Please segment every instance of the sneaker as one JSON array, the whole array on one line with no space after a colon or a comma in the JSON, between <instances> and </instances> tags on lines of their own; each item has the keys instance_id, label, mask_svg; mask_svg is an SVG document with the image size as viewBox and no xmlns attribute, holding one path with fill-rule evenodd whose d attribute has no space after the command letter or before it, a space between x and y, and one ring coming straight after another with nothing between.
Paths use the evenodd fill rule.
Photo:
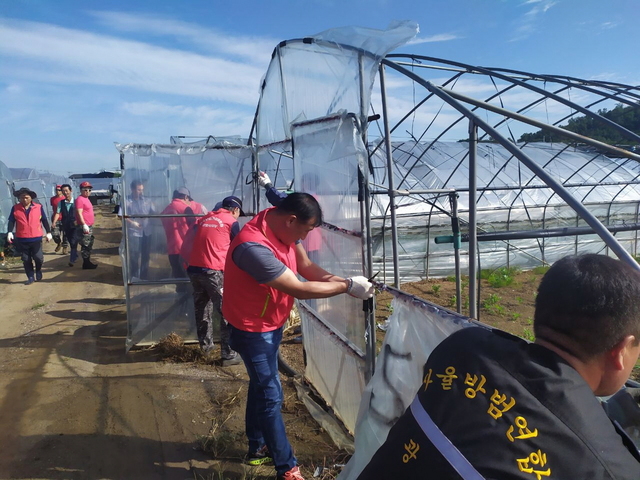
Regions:
<instances>
[{"instance_id":1,"label":"sneaker","mask_svg":"<svg viewBox=\"0 0 640 480\"><path fill-rule=\"evenodd\" d=\"M67 247L63 247L62 252L63 255L66 255L68 253L68 249Z\"/></svg>"},{"instance_id":2,"label":"sneaker","mask_svg":"<svg viewBox=\"0 0 640 480\"><path fill-rule=\"evenodd\" d=\"M277 480L305 480L300 471L297 465L290 470L281 475L277 475Z\"/></svg>"},{"instance_id":3,"label":"sneaker","mask_svg":"<svg viewBox=\"0 0 640 480\"><path fill-rule=\"evenodd\" d=\"M36 271L35 274L35 281L41 281L43 277L43 275L41 271Z\"/></svg>"},{"instance_id":4,"label":"sneaker","mask_svg":"<svg viewBox=\"0 0 640 480\"><path fill-rule=\"evenodd\" d=\"M245 461L247 465L257 466L267 464L271 464L273 461L266 445L264 445L254 453L249 452L246 456Z\"/></svg>"},{"instance_id":5,"label":"sneaker","mask_svg":"<svg viewBox=\"0 0 640 480\"><path fill-rule=\"evenodd\" d=\"M243 363L242 358L239 356L241 355L237 355L231 358L222 358L222 365L223 367L227 367L241 364Z\"/></svg>"},{"instance_id":6,"label":"sneaker","mask_svg":"<svg viewBox=\"0 0 640 480\"><path fill-rule=\"evenodd\" d=\"M61 244L57 244L57 245L54 251L55 251L55 253L59 252L61 250L62 246Z\"/></svg>"},{"instance_id":7,"label":"sneaker","mask_svg":"<svg viewBox=\"0 0 640 480\"><path fill-rule=\"evenodd\" d=\"M28 279L25 283L25 285L32 285L30 284L34 283L34 278L32 277L28 277Z\"/></svg>"}]
</instances>

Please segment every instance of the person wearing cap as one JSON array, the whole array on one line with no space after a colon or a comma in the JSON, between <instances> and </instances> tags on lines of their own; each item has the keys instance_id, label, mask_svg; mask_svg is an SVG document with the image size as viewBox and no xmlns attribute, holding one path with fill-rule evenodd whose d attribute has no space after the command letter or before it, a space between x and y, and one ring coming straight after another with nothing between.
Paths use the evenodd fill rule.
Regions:
<instances>
[{"instance_id":1,"label":"person wearing cap","mask_svg":"<svg viewBox=\"0 0 640 480\"><path fill-rule=\"evenodd\" d=\"M53 219L53 225L60 221L62 225L62 229L69 244L70 253L69 266L73 266L78 256L77 248L78 240L76 232L75 202L72 193L72 188L70 184L64 184L60 186L64 197L58 204L56 213Z\"/></svg>"},{"instance_id":2,"label":"person wearing cap","mask_svg":"<svg viewBox=\"0 0 640 480\"><path fill-rule=\"evenodd\" d=\"M65 197L62 191L62 185L56 185L55 190L55 195L50 198L50 204L52 208L52 224L51 224L53 240L56 244L55 252L58 253L62 248L62 254L66 255L68 246L68 242L60 221L54 223L53 219L54 219L57 212L58 205Z\"/></svg>"},{"instance_id":3,"label":"person wearing cap","mask_svg":"<svg viewBox=\"0 0 640 480\"><path fill-rule=\"evenodd\" d=\"M272 460L279 480L303 480L286 433L281 411L283 396L278 371L278 352L284 324L288 318L295 299L325 298L345 293L362 300L369 300L375 291L372 283L362 276L343 278L329 273L310 260L300 242L323 221L322 210L316 199L308 193L295 192L290 194L275 207L265 209L245 225L231 243L225 264L222 308L224 316L230 326L230 347L239 353L246 367L249 378L246 413L246 431L249 449L246 461L254 466ZM308 281L300 281L298 274Z\"/></svg>"},{"instance_id":4,"label":"person wearing cap","mask_svg":"<svg viewBox=\"0 0 640 480\"><path fill-rule=\"evenodd\" d=\"M160 213L163 215L171 215L161 219L165 231L167 242L167 251L172 273L172 278L185 278L187 276L180 259L180 253L183 242L190 225L194 225L196 218L192 216L188 217L184 215L201 215L207 212L205 207L191 198L190 191L185 187L180 187L173 192L173 197L171 203ZM179 284L177 290L178 292L183 290Z\"/></svg>"},{"instance_id":5,"label":"person wearing cap","mask_svg":"<svg viewBox=\"0 0 640 480\"><path fill-rule=\"evenodd\" d=\"M26 285L42 280L42 266L44 262L42 247L43 227L46 234L46 241L50 242L52 237L47 216L43 214L42 205L32 201L37 198L36 192L24 187L13 193L18 198L19 203L13 206L9 215L7 233L7 241L15 245L17 252L21 254L21 258L27 278ZM14 236L13 232L14 226L17 230Z\"/></svg>"},{"instance_id":6,"label":"person wearing cap","mask_svg":"<svg viewBox=\"0 0 640 480\"><path fill-rule=\"evenodd\" d=\"M187 260L187 273L192 283L197 333L202 352L208 353L214 346L212 335L212 315L214 308L219 316L222 366L238 365L243 360L229 347L229 329L222 313L222 299L224 272L224 266L230 243L239 232L238 217L245 214L242 210L242 202L238 197L230 196L223 199L221 208L207 214L196 221L187 237L193 236L191 241L185 238L180 255Z\"/></svg>"},{"instance_id":7,"label":"person wearing cap","mask_svg":"<svg viewBox=\"0 0 640 480\"><path fill-rule=\"evenodd\" d=\"M80 254L83 259L82 269L96 269L98 265L91 262L91 253L94 241L93 228L95 218L93 206L89 198L93 186L87 181L80 183L81 195L75 199L76 235L78 242L81 246L81 250Z\"/></svg>"}]
</instances>

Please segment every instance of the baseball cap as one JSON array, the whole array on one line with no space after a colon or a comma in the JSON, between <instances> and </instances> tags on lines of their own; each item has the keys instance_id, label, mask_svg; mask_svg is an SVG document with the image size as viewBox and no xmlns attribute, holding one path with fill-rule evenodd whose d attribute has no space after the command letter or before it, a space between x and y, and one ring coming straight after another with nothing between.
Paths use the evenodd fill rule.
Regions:
<instances>
[{"instance_id":1,"label":"baseball cap","mask_svg":"<svg viewBox=\"0 0 640 480\"><path fill-rule=\"evenodd\" d=\"M185 197L185 196L190 198L190 191L185 187L181 187L173 191L173 198L181 198Z\"/></svg>"},{"instance_id":2,"label":"baseball cap","mask_svg":"<svg viewBox=\"0 0 640 480\"><path fill-rule=\"evenodd\" d=\"M81 183L79 187L82 189L84 188L88 188L92 189L93 188L89 181L85 181Z\"/></svg>"},{"instance_id":3,"label":"baseball cap","mask_svg":"<svg viewBox=\"0 0 640 480\"><path fill-rule=\"evenodd\" d=\"M62 188L62 186L60 185L56 185L56 190L58 190Z\"/></svg>"},{"instance_id":4,"label":"baseball cap","mask_svg":"<svg viewBox=\"0 0 640 480\"><path fill-rule=\"evenodd\" d=\"M228 196L223 199L222 203L222 207L229 208L239 208L240 210L240 215L245 217L245 213L242 209L242 202L238 197L234 196Z\"/></svg>"}]
</instances>

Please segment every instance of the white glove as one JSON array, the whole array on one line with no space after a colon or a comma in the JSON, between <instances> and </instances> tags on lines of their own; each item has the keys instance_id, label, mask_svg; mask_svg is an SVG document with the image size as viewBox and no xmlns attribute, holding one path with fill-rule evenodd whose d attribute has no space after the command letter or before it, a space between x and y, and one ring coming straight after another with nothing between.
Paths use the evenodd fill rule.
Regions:
<instances>
[{"instance_id":1,"label":"white glove","mask_svg":"<svg viewBox=\"0 0 640 480\"><path fill-rule=\"evenodd\" d=\"M8 232L7 235L7 241L10 243L12 243L14 238L14 234L12 232Z\"/></svg>"},{"instance_id":2,"label":"white glove","mask_svg":"<svg viewBox=\"0 0 640 480\"><path fill-rule=\"evenodd\" d=\"M269 177L266 172L260 171L258 175L258 179L257 179L259 186L267 188L272 183Z\"/></svg>"},{"instance_id":3,"label":"white glove","mask_svg":"<svg viewBox=\"0 0 640 480\"><path fill-rule=\"evenodd\" d=\"M46 236L46 241L49 242L52 240L52 235L51 233L47 233Z\"/></svg>"},{"instance_id":4,"label":"white glove","mask_svg":"<svg viewBox=\"0 0 640 480\"><path fill-rule=\"evenodd\" d=\"M346 278L349 284L347 292L350 296L364 300L372 298L374 291L374 287L372 283L368 281L366 277L362 276L353 276L355 277Z\"/></svg>"},{"instance_id":5,"label":"white glove","mask_svg":"<svg viewBox=\"0 0 640 480\"><path fill-rule=\"evenodd\" d=\"M87 224L83 224L82 227L83 233L85 234L89 234L90 232L90 228Z\"/></svg>"}]
</instances>

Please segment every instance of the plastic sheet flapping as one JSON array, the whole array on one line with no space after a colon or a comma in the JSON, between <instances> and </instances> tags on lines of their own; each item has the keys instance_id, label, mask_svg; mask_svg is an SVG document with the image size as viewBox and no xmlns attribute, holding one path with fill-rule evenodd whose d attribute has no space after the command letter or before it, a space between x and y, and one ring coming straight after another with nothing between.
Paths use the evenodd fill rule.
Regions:
<instances>
[{"instance_id":1,"label":"plastic sheet flapping","mask_svg":"<svg viewBox=\"0 0 640 480\"><path fill-rule=\"evenodd\" d=\"M301 120L323 117L341 110L359 113L368 110L370 94L381 58L389 52L413 38L418 32L418 24L409 21L392 23L386 31L354 27L331 29L310 37L311 41L291 40L277 46L263 81L257 119L257 142L259 146L291 138L290 125Z\"/></svg>"},{"instance_id":2,"label":"plastic sheet flapping","mask_svg":"<svg viewBox=\"0 0 640 480\"><path fill-rule=\"evenodd\" d=\"M384 341L376 363L376 372L365 388L361 401L355 435L355 453L337 479L348 480L356 478L386 438L390 429L410 404L422 382L423 367L434 348L445 338L456 330L467 327L482 328L467 318L407 294L394 290L390 290L394 295L392 306L393 313L390 318Z\"/></svg>"}]
</instances>

